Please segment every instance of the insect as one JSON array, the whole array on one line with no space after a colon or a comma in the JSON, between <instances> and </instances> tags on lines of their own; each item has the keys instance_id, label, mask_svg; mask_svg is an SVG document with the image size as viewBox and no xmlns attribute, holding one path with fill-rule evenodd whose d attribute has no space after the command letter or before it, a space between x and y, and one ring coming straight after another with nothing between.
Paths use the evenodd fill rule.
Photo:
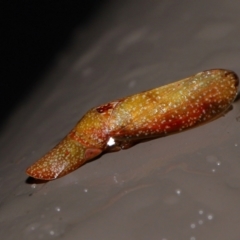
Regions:
<instances>
[{"instance_id":1,"label":"insect","mask_svg":"<svg viewBox=\"0 0 240 240\"><path fill-rule=\"evenodd\" d=\"M129 148L138 143L156 138L183 131L203 124L211 121L223 115L228 111L237 94L237 90L239 82L238 77L234 72L228 70L218 69L214 69L201 72L197 74L179 81L157 88L104 104L88 111L71 131L60 143L44 156L26 170L27 175L37 179L52 180L61 177L75 170L88 161L96 157L105 152L111 152Z\"/></svg>"}]
</instances>

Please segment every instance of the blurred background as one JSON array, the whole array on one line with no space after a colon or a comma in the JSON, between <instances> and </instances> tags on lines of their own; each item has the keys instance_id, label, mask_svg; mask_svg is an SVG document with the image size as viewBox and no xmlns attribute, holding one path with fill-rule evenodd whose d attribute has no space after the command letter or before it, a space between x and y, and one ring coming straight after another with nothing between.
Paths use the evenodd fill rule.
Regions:
<instances>
[{"instance_id":1,"label":"blurred background","mask_svg":"<svg viewBox=\"0 0 240 240\"><path fill-rule=\"evenodd\" d=\"M24 100L28 99L33 89L38 87L41 81L44 81L44 74L51 70L51 67L58 56L70 43L74 31L79 31L89 27L94 19L96 19L99 13L107 4L108 0L86 0L72 1L61 0L57 1L6 1L3 5L2 23L3 27L2 32L3 35L2 52L1 56L3 61L2 74L0 89L0 109L1 113L0 124L1 129L10 115Z\"/></svg>"}]
</instances>

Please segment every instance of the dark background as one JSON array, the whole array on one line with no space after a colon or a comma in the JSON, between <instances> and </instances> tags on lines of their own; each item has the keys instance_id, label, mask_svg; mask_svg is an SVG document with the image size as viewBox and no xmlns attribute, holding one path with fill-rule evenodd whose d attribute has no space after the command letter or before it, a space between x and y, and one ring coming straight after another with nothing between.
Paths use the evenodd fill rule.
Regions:
<instances>
[{"instance_id":1,"label":"dark background","mask_svg":"<svg viewBox=\"0 0 240 240\"><path fill-rule=\"evenodd\" d=\"M28 97L30 92L37 87L42 79L41 77L48 69L56 54L67 45L69 38L75 27L86 27L98 12L103 8L107 1L105 0L83 0L73 1L60 0L56 1L8 1L3 8L4 12L2 21L3 25L3 35L2 55L3 65L0 89L0 110L1 114L0 123L0 130L2 129L12 113L21 102Z\"/></svg>"}]
</instances>

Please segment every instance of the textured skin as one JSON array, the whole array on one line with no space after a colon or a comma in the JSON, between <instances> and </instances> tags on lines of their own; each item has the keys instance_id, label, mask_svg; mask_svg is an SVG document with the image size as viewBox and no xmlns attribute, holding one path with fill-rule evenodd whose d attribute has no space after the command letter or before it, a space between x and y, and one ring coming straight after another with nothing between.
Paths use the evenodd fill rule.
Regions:
<instances>
[{"instance_id":1,"label":"textured skin","mask_svg":"<svg viewBox=\"0 0 240 240\"><path fill-rule=\"evenodd\" d=\"M73 171L82 165L87 161L94 158L103 152L112 151L116 151L128 148L140 142L175 133L192 128L211 121L223 115L229 109L237 94L238 78L234 72L228 70L217 69L201 72L188 78L154 89L137 94L93 108L82 118L71 132L54 148L42 158L28 168L26 172L30 176L38 179L49 180L55 179L65 175Z\"/></svg>"}]
</instances>

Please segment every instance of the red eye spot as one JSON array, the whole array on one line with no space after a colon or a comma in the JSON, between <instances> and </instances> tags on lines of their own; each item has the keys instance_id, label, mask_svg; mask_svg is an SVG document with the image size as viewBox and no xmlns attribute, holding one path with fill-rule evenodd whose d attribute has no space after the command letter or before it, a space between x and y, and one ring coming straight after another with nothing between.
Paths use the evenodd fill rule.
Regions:
<instances>
[{"instance_id":1,"label":"red eye spot","mask_svg":"<svg viewBox=\"0 0 240 240\"><path fill-rule=\"evenodd\" d=\"M109 104L106 104L101 106L96 109L99 113L103 113L108 111L109 110L113 108L113 106L110 102Z\"/></svg>"}]
</instances>

